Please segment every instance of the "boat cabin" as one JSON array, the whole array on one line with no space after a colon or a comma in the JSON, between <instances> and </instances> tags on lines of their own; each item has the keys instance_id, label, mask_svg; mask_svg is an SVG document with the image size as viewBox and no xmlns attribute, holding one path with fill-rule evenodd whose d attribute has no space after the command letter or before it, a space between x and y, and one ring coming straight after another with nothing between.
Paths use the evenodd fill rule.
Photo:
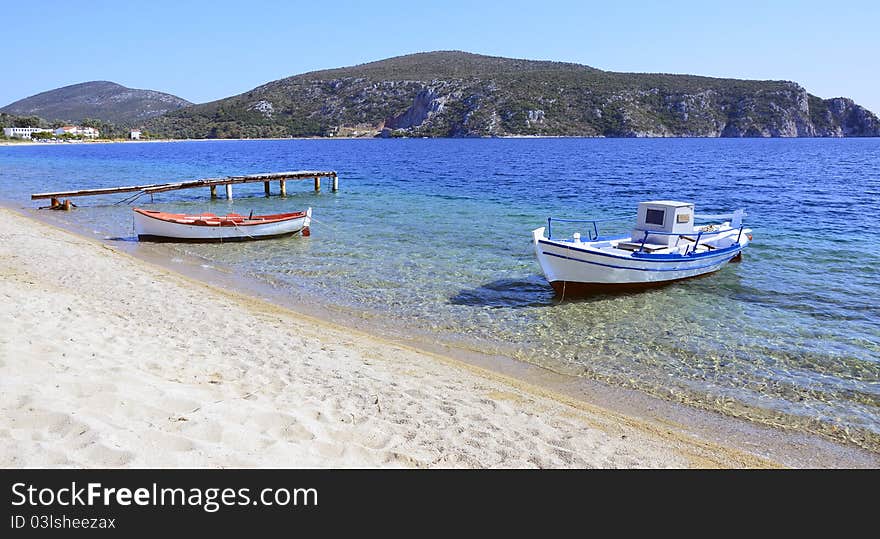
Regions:
<instances>
[{"instance_id":1,"label":"boat cabin","mask_svg":"<svg viewBox=\"0 0 880 539\"><path fill-rule=\"evenodd\" d=\"M632 243L641 243L645 236L645 231L649 232L646 243L652 246L671 247L677 244L680 234L694 234L694 204L690 203L673 201L650 201L638 203L637 223L632 234ZM650 231L664 232L664 234L650 234Z\"/></svg>"}]
</instances>

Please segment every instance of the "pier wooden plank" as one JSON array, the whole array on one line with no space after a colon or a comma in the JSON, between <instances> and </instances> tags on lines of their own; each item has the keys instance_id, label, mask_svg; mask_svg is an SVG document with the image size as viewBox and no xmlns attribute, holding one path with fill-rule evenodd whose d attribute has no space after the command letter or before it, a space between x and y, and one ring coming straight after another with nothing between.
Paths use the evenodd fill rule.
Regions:
<instances>
[{"instance_id":1,"label":"pier wooden plank","mask_svg":"<svg viewBox=\"0 0 880 539\"><path fill-rule=\"evenodd\" d=\"M218 178L216 179L205 179L181 182L162 184L160 184L143 189L144 193L153 194L168 191L199 187L211 187L215 188L219 185L226 185L226 183L234 183L232 182L228 182L223 178Z\"/></svg>"},{"instance_id":2,"label":"pier wooden plank","mask_svg":"<svg viewBox=\"0 0 880 539\"><path fill-rule=\"evenodd\" d=\"M31 200L51 198L86 196L90 196L140 191L166 184L149 184L147 185L128 186L118 187L92 189L61 192L43 193L31 194Z\"/></svg>"},{"instance_id":3,"label":"pier wooden plank","mask_svg":"<svg viewBox=\"0 0 880 539\"><path fill-rule=\"evenodd\" d=\"M277 180L281 183L282 196L286 194L286 188L285 181L290 180L302 180L313 178L318 186L321 177L333 178L334 191L338 184L338 174L334 171L289 171L230 176L223 178L209 178L177 182L104 188L55 192L39 193L30 195L32 200L51 198L57 198L83 196L90 196L141 191L146 194L154 194L168 191L201 187L210 187L212 198L216 196L216 189L217 185L230 186L234 184L262 182L266 184L273 180Z\"/></svg>"}]
</instances>

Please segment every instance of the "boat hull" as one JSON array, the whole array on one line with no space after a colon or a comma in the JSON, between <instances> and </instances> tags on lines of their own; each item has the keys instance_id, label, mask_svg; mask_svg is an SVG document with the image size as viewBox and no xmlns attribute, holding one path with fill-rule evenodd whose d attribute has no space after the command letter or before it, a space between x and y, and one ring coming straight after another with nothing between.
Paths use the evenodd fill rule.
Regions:
<instances>
[{"instance_id":1,"label":"boat hull","mask_svg":"<svg viewBox=\"0 0 880 539\"><path fill-rule=\"evenodd\" d=\"M138 234L138 241L144 242L161 243L217 243L232 242L255 241L274 239L292 236L300 231L293 231L291 232L286 232L273 235L262 235L246 237L234 236L226 236L213 238L191 237L174 237L149 234Z\"/></svg>"},{"instance_id":2,"label":"boat hull","mask_svg":"<svg viewBox=\"0 0 880 539\"><path fill-rule=\"evenodd\" d=\"M601 294L613 294L644 291L645 290L667 286L673 283L691 279L696 279L710 275L714 272L708 272L692 276L669 280L645 282L621 283L595 283L559 280L549 282L557 296L573 297L574 296L585 296Z\"/></svg>"},{"instance_id":3,"label":"boat hull","mask_svg":"<svg viewBox=\"0 0 880 539\"><path fill-rule=\"evenodd\" d=\"M134 224L139 241L162 242L189 242L193 243L253 241L277 238L300 233L305 234L311 223L311 209L286 217L270 216L275 218L260 222L245 219L235 222L222 218L205 220L206 224L186 223L176 222L157 217L157 212L150 212L135 209ZM180 216L196 218L200 216Z\"/></svg>"},{"instance_id":4,"label":"boat hull","mask_svg":"<svg viewBox=\"0 0 880 539\"><path fill-rule=\"evenodd\" d=\"M544 236L544 228L533 230L533 241L536 255L546 278L557 293L567 295L636 290L666 285L674 282L710 274L719 270L732 259L739 257L748 240L744 235L742 243L734 243L730 246L694 256L622 256L599 252L570 242L550 240Z\"/></svg>"}]
</instances>

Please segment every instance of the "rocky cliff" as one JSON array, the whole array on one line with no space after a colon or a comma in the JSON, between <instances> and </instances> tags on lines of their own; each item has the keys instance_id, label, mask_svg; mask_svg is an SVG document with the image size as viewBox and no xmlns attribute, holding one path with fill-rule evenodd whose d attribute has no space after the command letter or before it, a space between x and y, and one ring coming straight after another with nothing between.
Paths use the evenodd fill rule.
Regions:
<instances>
[{"instance_id":1,"label":"rocky cliff","mask_svg":"<svg viewBox=\"0 0 880 539\"><path fill-rule=\"evenodd\" d=\"M613 73L577 64L497 58L452 51L414 54L347 68L303 74L273 82L237 96L168 113L149 122L149 129L173 137L337 136L351 134L393 136L463 137L532 135L555 136L658 137L799 137L880 136L880 123L875 115L846 98L820 99L793 82L722 79L684 75Z\"/></svg>"}]
</instances>

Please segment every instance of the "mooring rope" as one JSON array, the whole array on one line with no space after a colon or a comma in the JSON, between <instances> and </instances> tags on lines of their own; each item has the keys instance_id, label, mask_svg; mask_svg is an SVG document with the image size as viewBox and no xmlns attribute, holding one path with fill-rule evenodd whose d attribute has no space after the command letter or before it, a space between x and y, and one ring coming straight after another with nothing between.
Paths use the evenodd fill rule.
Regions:
<instances>
[{"instance_id":1,"label":"mooring rope","mask_svg":"<svg viewBox=\"0 0 880 539\"><path fill-rule=\"evenodd\" d=\"M256 240L256 238L250 235L239 227L235 222L235 221L230 219L230 221L236 229L243 233L246 236L253 240ZM222 242L222 235L221 237L221 244Z\"/></svg>"},{"instance_id":2,"label":"mooring rope","mask_svg":"<svg viewBox=\"0 0 880 539\"><path fill-rule=\"evenodd\" d=\"M141 191L142 192L138 192L133 195L128 196L119 201L116 202L112 205L117 205L123 203L131 203L135 200L141 196L145 194L145 192Z\"/></svg>"},{"instance_id":3,"label":"mooring rope","mask_svg":"<svg viewBox=\"0 0 880 539\"><path fill-rule=\"evenodd\" d=\"M310 220L327 227L334 231L335 232L339 233L338 229L335 227L327 223L318 220L313 217L310 217Z\"/></svg>"}]
</instances>

